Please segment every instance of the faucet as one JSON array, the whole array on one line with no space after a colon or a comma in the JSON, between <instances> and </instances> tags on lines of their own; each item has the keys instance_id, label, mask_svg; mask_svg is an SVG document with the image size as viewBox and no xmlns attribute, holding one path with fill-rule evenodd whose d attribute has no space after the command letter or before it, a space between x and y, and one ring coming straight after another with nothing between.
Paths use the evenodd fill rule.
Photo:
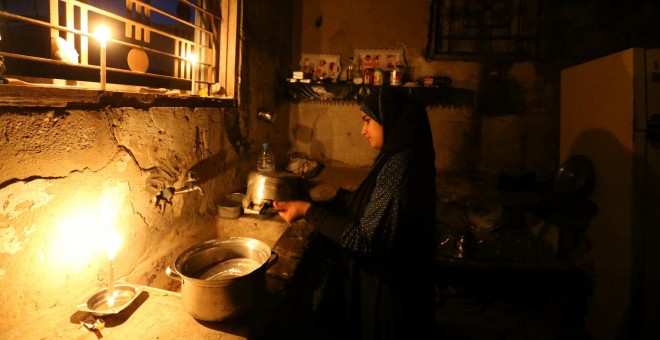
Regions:
<instances>
[{"instance_id":1,"label":"faucet","mask_svg":"<svg viewBox=\"0 0 660 340\"><path fill-rule=\"evenodd\" d=\"M198 180L198 179L195 173L191 171L189 172L188 173L188 177L186 181L186 187L177 189L174 189L172 195L174 195L188 193L195 191L198 191L200 195L204 195L202 188L197 185L192 184Z\"/></svg>"},{"instance_id":2,"label":"faucet","mask_svg":"<svg viewBox=\"0 0 660 340\"><path fill-rule=\"evenodd\" d=\"M185 187L179 188L170 187L162 189L156 196L156 201L155 205L160 207L160 202L164 200L167 203L171 204L174 195L188 193L198 191L201 196L205 195L202 188L194 184L198 179L195 173L191 171L188 174Z\"/></svg>"}]
</instances>

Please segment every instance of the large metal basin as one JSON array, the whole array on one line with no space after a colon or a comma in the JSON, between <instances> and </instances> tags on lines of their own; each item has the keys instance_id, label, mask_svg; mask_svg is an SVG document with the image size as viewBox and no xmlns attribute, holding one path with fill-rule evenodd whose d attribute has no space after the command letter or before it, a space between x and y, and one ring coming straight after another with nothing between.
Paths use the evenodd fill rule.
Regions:
<instances>
[{"instance_id":1,"label":"large metal basin","mask_svg":"<svg viewBox=\"0 0 660 340\"><path fill-rule=\"evenodd\" d=\"M181 253L177 258L174 265L167 268L167 274L171 277L181 281L181 293L183 305L186 311L196 319L204 321L217 321L237 317L251 308L265 287L265 274L268 268L275 264L280 257L268 245L256 239L244 237L235 237L227 239L213 239L194 246Z\"/></svg>"}]
</instances>

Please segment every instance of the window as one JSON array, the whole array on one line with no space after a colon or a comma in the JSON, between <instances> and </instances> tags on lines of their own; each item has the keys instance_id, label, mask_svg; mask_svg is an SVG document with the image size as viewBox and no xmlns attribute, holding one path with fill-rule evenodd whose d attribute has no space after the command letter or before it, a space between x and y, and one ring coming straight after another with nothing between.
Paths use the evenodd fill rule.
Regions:
<instances>
[{"instance_id":1,"label":"window","mask_svg":"<svg viewBox=\"0 0 660 340\"><path fill-rule=\"evenodd\" d=\"M131 91L148 88L175 90L186 92L214 94L224 98L235 98L238 47L237 37L240 15L239 0L29 0L0 2L0 55L4 57L7 70L4 76L35 82L81 86L87 88L105 88L120 91ZM104 44L98 28L106 27L109 35Z\"/></svg>"},{"instance_id":2,"label":"window","mask_svg":"<svg viewBox=\"0 0 660 340\"><path fill-rule=\"evenodd\" d=\"M535 57L537 53L538 26L540 12L540 0L433 0L431 7L431 18L426 55L427 59L439 59L445 57L457 56L468 59L474 59L487 55L507 56L522 59L530 59Z\"/></svg>"}]
</instances>

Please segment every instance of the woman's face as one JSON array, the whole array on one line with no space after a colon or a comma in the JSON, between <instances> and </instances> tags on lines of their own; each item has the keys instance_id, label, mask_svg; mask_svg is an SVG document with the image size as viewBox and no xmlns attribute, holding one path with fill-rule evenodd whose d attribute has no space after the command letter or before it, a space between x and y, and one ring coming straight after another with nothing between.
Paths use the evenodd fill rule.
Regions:
<instances>
[{"instance_id":1,"label":"woman's face","mask_svg":"<svg viewBox=\"0 0 660 340\"><path fill-rule=\"evenodd\" d=\"M383 131L383 127L377 122L363 112L360 112L363 123L361 134L365 137L372 148L379 150L382 148L384 141Z\"/></svg>"}]
</instances>

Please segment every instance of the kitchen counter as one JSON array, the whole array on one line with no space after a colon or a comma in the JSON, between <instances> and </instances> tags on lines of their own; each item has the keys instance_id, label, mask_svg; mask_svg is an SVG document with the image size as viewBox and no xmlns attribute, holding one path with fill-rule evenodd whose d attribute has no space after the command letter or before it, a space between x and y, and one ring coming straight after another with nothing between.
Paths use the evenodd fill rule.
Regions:
<instances>
[{"instance_id":1,"label":"kitchen counter","mask_svg":"<svg viewBox=\"0 0 660 340\"><path fill-rule=\"evenodd\" d=\"M259 336L267 324L277 312L280 295L286 283L292 276L296 266L301 257L307 238L312 229L307 223L301 221L288 225L277 216L267 220L262 220L245 215L239 219L243 226L250 224L253 228L236 229L234 236L249 236L256 232L254 228L271 228L271 234L281 230L280 238L270 238L263 240L279 254L279 260L267 271L266 288L259 300L250 311L234 320L224 320L220 322L208 322L198 321L186 312L182 304L180 293L147 286L130 305L117 314L94 318L104 320L105 324L101 331L90 331L79 322L90 316L89 313L77 311L75 306L56 306L46 311L23 317L2 329L10 329L7 333L0 335L1 339L197 339L251 339ZM87 298L84 294L81 299Z\"/></svg>"},{"instance_id":2,"label":"kitchen counter","mask_svg":"<svg viewBox=\"0 0 660 340\"><path fill-rule=\"evenodd\" d=\"M151 287L146 287L133 302L118 314L95 318L104 320L105 324L102 330L88 330L79 322L90 315L85 312L76 311L75 307L67 308L55 308L48 311L48 315L33 316L21 323L15 324L9 332L0 336L4 339L150 339L246 339L251 336L251 332L258 331L262 322L272 313L272 304L268 302L235 320L227 320L220 322L209 322L197 321L184 310L181 300L180 293L168 291Z\"/></svg>"}]
</instances>

